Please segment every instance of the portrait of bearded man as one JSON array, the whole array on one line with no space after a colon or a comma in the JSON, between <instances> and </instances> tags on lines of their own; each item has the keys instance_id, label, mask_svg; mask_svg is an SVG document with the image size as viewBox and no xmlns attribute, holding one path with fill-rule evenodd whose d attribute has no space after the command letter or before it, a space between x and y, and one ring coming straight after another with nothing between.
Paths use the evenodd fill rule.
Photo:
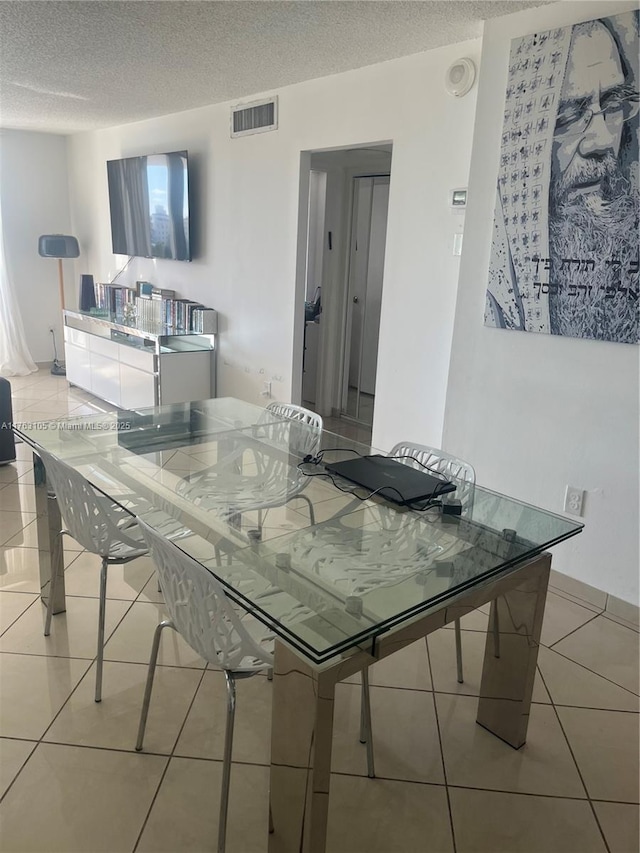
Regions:
<instances>
[{"instance_id":1,"label":"portrait of bearded man","mask_svg":"<svg viewBox=\"0 0 640 853\"><path fill-rule=\"evenodd\" d=\"M513 41L511 52L485 319L485 324L506 328L637 344L640 330L638 263L639 242L638 137L638 12L595 20Z\"/></svg>"}]
</instances>

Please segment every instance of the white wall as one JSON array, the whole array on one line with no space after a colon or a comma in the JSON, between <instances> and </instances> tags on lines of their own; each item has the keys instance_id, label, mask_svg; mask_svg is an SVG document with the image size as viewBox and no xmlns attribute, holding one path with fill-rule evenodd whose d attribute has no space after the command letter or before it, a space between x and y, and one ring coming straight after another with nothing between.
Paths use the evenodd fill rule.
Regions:
<instances>
[{"instance_id":1,"label":"white wall","mask_svg":"<svg viewBox=\"0 0 640 853\"><path fill-rule=\"evenodd\" d=\"M7 266L14 283L30 352L36 362L52 361L53 355L52 339L49 329L55 327L60 358L64 357L62 343L57 260L41 258L38 254L38 236L45 234L70 234L70 222L66 140L64 136L9 130L2 130L0 138L0 187ZM77 299L72 296L77 290L73 262L64 261L65 290L69 299Z\"/></svg>"},{"instance_id":2,"label":"white wall","mask_svg":"<svg viewBox=\"0 0 640 853\"><path fill-rule=\"evenodd\" d=\"M445 420L444 447L474 462L480 483L554 511L562 511L566 484L587 490L584 515L585 529L581 535L554 548L554 568L625 600L638 603L638 549L638 430L639 354L637 346L508 331L483 327L483 316L510 40L525 34L632 9L636 4L601 2L565 2L488 21L485 26L466 222Z\"/></svg>"},{"instance_id":3,"label":"white wall","mask_svg":"<svg viewBox=\"0 0 640 853\"><path fill-rule=\"evenodd\" d=\"M448 209L447 190L467 182L475 92L460 100L445 94L442 80L447 67L463 54L478 58L480 43L473 41L278 90L280 130L234 140L229 139L229 104L218 105L103 131L76 135L70 139L73 225L91 263L82 267L100 280L112 276L126 259L111 254L105 160L122 156L187 148L190 154L198 239L197 258L192 264L137 259L119 280L127 283L141 277L217 308L221 313L219 392L259 401L264 380L272 379L274 397L290 399L294 353L294 316L300 152L393 139L394 147L378 377L378 404L374 435L378 446L389 447L400 437L440 443L459 260L451 255L451 242L455 223Z\"/></svg>"}]
</instances>

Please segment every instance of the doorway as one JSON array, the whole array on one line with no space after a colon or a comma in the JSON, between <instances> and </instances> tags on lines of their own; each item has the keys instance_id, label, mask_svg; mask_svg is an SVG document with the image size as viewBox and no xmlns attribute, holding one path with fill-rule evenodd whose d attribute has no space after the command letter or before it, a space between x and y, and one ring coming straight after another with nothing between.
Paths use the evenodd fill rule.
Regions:
<instances>
[{"instance_id":1,"label":"doorway","mask_svg":"<svg viewBox=\"0 0 640 853\"><path fill-rule=\"evenodd\" d=\"M387 221L390 174L365 176L355 176L353 180L352 223L350 244L341 409L340 415L363 425L372 426L375 397L375 388Z\"/></svg>"},{"instance_id":2,"label":"doorway","mask_svg":"<svg viewBox=\"0 0 640 853\"><path fill-rule=\"evenodd\" d=\"M366 442L370 441L375 403L375 387L392 151L392 143L384 142L356 148L303 152L301 159L300 225L297 285L300 309L296 312L294 340L299 341L294 358L294 400L296 386L301 404L323 415L327 428ZM307 312L301 311L303 298Z\"/></svg>"}]
</instances>

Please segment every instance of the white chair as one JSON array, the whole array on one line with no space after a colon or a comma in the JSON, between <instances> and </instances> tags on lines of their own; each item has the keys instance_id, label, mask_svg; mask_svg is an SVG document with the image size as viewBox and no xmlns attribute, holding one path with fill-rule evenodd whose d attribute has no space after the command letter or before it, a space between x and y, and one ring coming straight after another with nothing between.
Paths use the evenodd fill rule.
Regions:
<instances>
[{"instance_id":1,"label":"white chair","mask_svg":"<svg viewBox=\"0 0 640 853\"><path fill-rule=\"evenodd\" d=\"M142 748L162 632L167 626L175 629L202 658L221 667L224 672L227 690L227 711L218 834L218 853L224 853L226 831L236 697L234 681L268 671L273 667L272 640L264 626L246 614L243 619L226 595L221 584L209 571L143 522L138 522L156 565L170 619L160 622L155 631L136 745L139 752Z\"/></svg>"},{"instance_id":2,"label":"white chair","mask_svg":"<svg viewBox=\"0 0 640 853\"><path fill-rule=\"evenodd\" d=\"M275 416L285 417L299 422L312 427L316 430L322 430L323 422L321 416L316 413L301 406L295 404L273 401L266 406L266 410ZM315 439L311 444L316 444Z\"/></svg>"},{"instance_id":3,"label":"white chair","mask_svg":"<svg viewBox=\"0 0 640 853\"><path fill-rule=\"evenodd\" d=\"M320 416L298 405L274 402L267 406L262 417L255 427L252 441L245 441L240 433L235 441L236 446L217 463L201 471L192 473L178 489L179 494L201 507L219 513L229 519L230 523L238 524L241 514L255 510L259 512L259 527L262 511L272 507L281 506L294 499L304 500L308 507L311 523L315 522L312 502L302 492L308 481L281 451L285 450L301 461L308 455L315 456L321 441L323 422ZM242 458L247 451L251 454L252 470L244 473ZM273 446L273 452L269 452L269 445Z\"/></svg>"},{"instance_id":4,"label":"white chair","mask_svg":"<svg viewBox=\"0 0 640 853\"><path fill-rule=\"evenodd\" d=\"M399 442L392 449L389 455L398 459L415 468L423 470L434 471L442 475L456 485L456 491L448 497L461 502L461 517L468 517L472 515L475 487L475 470L471 464L449 454L442 450L410 442ZM463 668L460 619L456 619L454 623L456 650L457 677L458 683L463 683Z\"/></svg>"},{"instance_id":5,"label":"white chair","mask_svg":"<svg viewBox=\"0 0 640 853\"><path fill-rule=\"evenodd\" d=\"M95 491L83 476L61 460L40 449L38 452L44 464L47 477L57 498L60 514L65 527L59 534L69 533L86 550L102 558L100 583L95 698L96 703L101 701L107 583L107 570L110 565L127 563L148 552L135 519L120 507ZM49 637L58 572L54 572L51 577L44 635Z\"/></svg>"},{"instance_id":6,"label":"white chair","mask_svg":"<svg viewBox=\"0 0 640 853\"><path fill-rule=\"evenodd\" d=\"M291 555L293 559L307 565L307 569L330 576L331 582L341 588L345 595L363 595L396 577L419 572L430 553L422 547L416 551L415 535L412 525L402 525L391 533L385 528L387 513L381 512L380 527L367 530L345 525L342 521L350 515L342 510L333 520L323 524L318 530L303 531L291 544ZM417 469L435 471L456 484L456 491L449 496L461 502L462 517L470 517L473 507L475 484L475 472L470 464L434 448L408 442L400 442L393 447L389 455ZM368 669L362 670L361 742L367 744L368 777L375 777L368 675ZM455 619L455 627L458 681L463 681L460 622ZM367 555L366 565L359 564L358 556L365 551ZM442 548L434 543L432 552L442 557ZM357 507L359 500L355 499L353 506Z\"/></svg>"},{"instance_id":7,"label":"white chair","mask_svg":"<svg viewBox=\"0 0 640 853\"><path fill-rule=\"evenodd\" d=\"M136 751L142 750L162 632L165 628L170 627L177 631L198 655L224 670L227 691L227 707L218 834L218 853L224 853L226 832L236 698L235 683L237 679L248 678L261 672L269 674L273 667L273 633L248 613L236 607L227 596L223 586L211 572L157 531L139 520L141 532L155 562L170 618L159 623L154 634L147 679L136 744ZM269 612L281 622L291 625L297 621L314 618L314 613L302 604L292 604L289 596L264 582L261 594L249 593L239 574L238 585L245 595L259 603L262 596L269 601ZM373 741L369 735L370 709L367 701L363 707L363 732L368 746ZM247 570L248 586L256 586L252 570Z\"/></svg>"},{"instance_id":8,"label":"white chair","mask_svg":"<svg viewBox=\"0 0 640 853\"><path fill-rule=\"evenodd\" d=\"M399 442L392 449L389 455L417 469L437 472L456 485L456 491L449 496L461 502L461 517L468 517L472 514L475 488L475 471L472 465L439 449L409 442ZM375 773L373 761L373 748L368 676L367 670L362 671L362 681L361 742L366 742L367 746L368 776L373 777ZM454 624L456 649L457 679L459 683L463 683L463 670L460 619L455 619Z\"/></svg>"},{"instance_id":9,"label":"white chair","mask_svg":"<svg viewBox=\"0 0 640 853\"><path fill-rule=\"evenodd\" d=\"M303 458L307 455L314 456L320 448L323 426L323 421L320 415L299 405L274 401L266 406L266 411L276 417L282 417L301 424L311 429L297 430L293 429L289 435L289 443L291 450ZM294 496L305 501L308 507L311 523L315 524L315 519L312 501L305 495L300 492ZM305 483L304 478L299 479L300 489L304 488Z\"/></svg>"}]
</instances>

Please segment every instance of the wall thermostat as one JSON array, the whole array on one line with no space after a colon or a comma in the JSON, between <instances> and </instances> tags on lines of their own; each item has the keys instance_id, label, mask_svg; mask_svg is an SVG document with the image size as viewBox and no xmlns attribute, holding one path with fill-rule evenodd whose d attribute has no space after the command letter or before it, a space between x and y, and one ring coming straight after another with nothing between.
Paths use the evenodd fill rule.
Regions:
<instances>
[{"instance_id":1,"label":"wall thermostat","mask_svg":"<svg viewBox=\"0 0 640 853\"><path fill-rule=\"evenodd\" d=\"M450 202L451 208L454 210L465 211L467 202L467 188L459 188L451 191Z\"/></svg>"}]
</instances>

